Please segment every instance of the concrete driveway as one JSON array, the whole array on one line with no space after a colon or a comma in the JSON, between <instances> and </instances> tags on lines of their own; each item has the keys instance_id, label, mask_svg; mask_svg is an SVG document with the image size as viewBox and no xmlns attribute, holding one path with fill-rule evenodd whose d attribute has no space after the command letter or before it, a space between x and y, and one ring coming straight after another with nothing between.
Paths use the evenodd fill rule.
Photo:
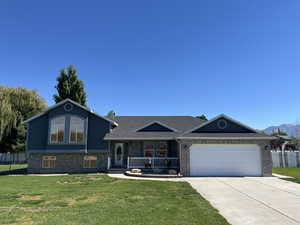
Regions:
<instances>
[{"instance_id":1,"label":"concrete driveway","mask_svg":"<svg viewBox=\"0 0 300 225\"><path fill-rule=\"evenodd\" d=\"M257 178L251 177L247 177L245 178L184 178L184 180L188 182L220 212L232 225L300 225L300 184L285 181L275 177L266 178L262 177Z\"/></svg>"}]
</instances>

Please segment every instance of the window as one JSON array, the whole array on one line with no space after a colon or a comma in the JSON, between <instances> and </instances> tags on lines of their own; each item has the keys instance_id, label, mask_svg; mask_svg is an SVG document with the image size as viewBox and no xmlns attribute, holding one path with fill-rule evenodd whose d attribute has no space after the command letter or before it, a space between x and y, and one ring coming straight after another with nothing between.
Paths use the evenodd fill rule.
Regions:
<instances>
[{"instance_id":1,"label":"window","mask_svg":"<svg viewBox=\"0 0 300 225\"><path fill-rule=\"evenodd\" d=\"M227 126L227 121L223 119L221 119L217 122L217 126L221 129L225 129Z\"/></svg>"},{"instance_id":2,"label":"window","mask_svg":"<svg viewBox=\"0 0 300 225\"><path fill-rule=\"evenodd\" d=\"M56 117L50 120L50 128L49 143L52 144L82 144L84 143L85 135L85 119L75 116L65 115L63 116ZM69 137L70 138L65 138L65 137ZM70 124L70 126L67 125Z\"/></svg>"},{"instance_id":3,"label":"window","mask_svg":"<svg viewBox=\"0 0 300 225\"><path fill-rule=\"evenodd\" d=\"M168 153L168 147L167 142L145 142L144 149L144 156L147 157L167 157Z\"/></svg>"},{"instance_id":4,"label":"window","mask_svg":"<svg viewBox=\"0 0 300 225\"><path fill-rule=\"evenodd\" d=\"M144 146L144 153L145 157L154 157L155 147L153 143L148 143L146 142Z\"/></svg>"},{"instance_id":5,"label":"window","mask_svg":"<svg viewBox=\"0 0 300 225\"><path fill-rule=\"evenodd\" d=\"M118 146L117 148L117 152L116 153L117 157L116 157L118 161L122 160L122 153L123 155L121 146Z\"/></svg>"},{"instance_id":6,"label":"window","mask_svg":"<svg viewBox=\"0 0 300 225\"><path fill-rule=\"evenodd\" d=\"M55 168L56 164L56 156L43 156L42 163L42 168L48 169Z\"/></svg>"},{"instance_id":7,"label":"window","mask_svg":"<svg viewBox=\"0 0 300 225\"><path fill-rule=\"evenodd\" d=\"M84 140L84 121L85 123L84 119L78 118L80 117L72 116L70 118L70 143L82 143Z\"/></svg>"},{"instance_id":8,"label":"window","mask_svg":"<svg viewBox=\"0 0 300 225\"><path fill-rule=\"evenodd\" d=\"M97 156L84 156L84 160L83 165L84 168L97 168Z\"/></svg>"},{"instance_id":9,"label":"window","mask_svg":"<svg viewBox=\"0 0 300 225\"><path fill-rule=\"evenodd\" d=\"M73 107L74 106L70 103L68 103L64 105L64 110L68 112L72 111Z\"/></svg>"},{"instance_id":10,"label":"window","mask_svg":"<svg viewBox=\"0 0 300 225\"><path fill-rule=\"evenodd\" d=\"M163 142L159 143L157 146L156 153L156 157L167 157L167 143Z\"/></svg>"},{"instance_id":11,"label":"window","mask_svg":"<svg viewBox=\"0 0 300 225\"><path fill-rule=\"evenodd\" d=\"M64 142L65 126L65 117L59 117L52 119L50 123L50 143L62 143Z\"/></svg>"}]
</instances>

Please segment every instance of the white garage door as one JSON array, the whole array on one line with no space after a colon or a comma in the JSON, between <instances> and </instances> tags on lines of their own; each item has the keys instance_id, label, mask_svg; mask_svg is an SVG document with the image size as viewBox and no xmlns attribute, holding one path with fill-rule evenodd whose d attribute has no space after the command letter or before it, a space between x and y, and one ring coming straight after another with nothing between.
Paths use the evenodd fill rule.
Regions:
<instances>
[{"instance_id":1,"label":"white garage door","mask_svg":"<svg viewBox=\"0 0 300 225\"><path fill-rule=\"evenodd\" d=\"M193 176L261 176L261 163L260 150L258 145L248 144L231 144L233 145L225 144L193 144L190 149L190 175Z\"/></svg>"}]
</instances>

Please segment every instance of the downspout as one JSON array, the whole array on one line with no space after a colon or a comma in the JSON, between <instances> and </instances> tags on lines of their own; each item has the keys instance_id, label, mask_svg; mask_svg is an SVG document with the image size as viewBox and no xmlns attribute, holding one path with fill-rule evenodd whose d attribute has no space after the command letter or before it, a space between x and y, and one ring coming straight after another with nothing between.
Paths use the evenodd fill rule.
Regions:
<instances>
[{"instance_id":1,"label":"downspout","mask_svg":"<svg viewBox=\"0 0 300 225\"><path fill-rule=\"evenodd\" d=\"M181 145L180 140L176 139L176 140L178 147L178 152L177 150L178 157L177 155L178 161L177 163L178 169L179 174L181 174Z\"/></svg>"},{"instance_id":2,"label":"downspout","mask_svg":"<svg viewBox=\"0 0 300 225\"><path fill-rule=\"evenodd\" d=\"M31 124L27 123L26 137L25 150L25 155L26 161L28 164L29 152L28 153L29 148L28 146L29 144L29 140L28 142L29 134L30 125Z\"/></svg>"},{"instance_id":3,"label":"downspout","mask_svg":"<svg viewBox=\"0 0 300 225\"><path fill-rule=\"evenodd\" d=\"M108 151L107 156L108 154L107 161L107 169L109 170L111 167L111 142L112 141L108 140ZM112 131L112 125L113 124L109 123L109 133L113 132Z\"/></svg>"},{"instance_id":4,"label":"downspout","mask_svg":"<svg viewBox=\"0 0 300 225\"><path fill-rule=\"evenodd\" d=\"M107 169L109 170L111 166L110 152L111 144L109 139L108 142L108 155L107 160L108 158L107 163Z\"/></svg>"},{"instance_id":5,"label":"downspout","mask_svg":"<svg viewBox=\"0 0 300 225\"><path fill-rule=\"evenodd\" d=\"M85 137L86 135L85 140L85 154L89 153L88 152L88 145L87 147L88 143L88 125L89 119L88 121L89 116L88 115L86 122L86 133Z\"/></svg>"}]
</instances>

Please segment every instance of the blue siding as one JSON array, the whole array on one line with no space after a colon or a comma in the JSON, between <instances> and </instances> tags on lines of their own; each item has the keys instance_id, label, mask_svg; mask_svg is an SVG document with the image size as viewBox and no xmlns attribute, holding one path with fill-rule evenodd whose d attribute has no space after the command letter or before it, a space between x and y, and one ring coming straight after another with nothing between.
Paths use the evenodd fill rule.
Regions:
<instances>
[{"instance_id":1,"label":"blue siding","mask_svg":"<svg viewBox=\"0 0 300 225\"><path fill-rule=\"evenodd\" d=\"M139 132L174 132L168 128L157 123L154 123L144 128L139 130Z\"/></svg>"},{"instance_id":2,"label":"blue siding","mask_svg":"<svg viewBox=\"0 0 300 225\"><path fill-rule=\"evenodd\" d=\"M88 148L91 149L108 149L108 141L104 141L103 139L106 134L109 133L110 129L110 123L107 121L92 114L90 114L88 121Z\"/></svg>"},{"instance_id":3,"label":"blue siding","mask_svg":"<svg viewBox=\"0 0 300 225\"><path fill-rule=\"evenodd\" d=\"M53 109L46 114L33 120L29 122L28 131L27 150L38 150L53 151L65 153L85 150L85 149L94 151L107 151L108 147L108 142L103 140L105 134L110 131L110 123L104 119L97 116L73 104L73 108L71 112L66 112L64 109L64 104L58 107ZM49 144L49 122L51 119L63 115L70 116L75 115L85 119L86 123L86 128L87 140L82 144L70 144L66 143L62 144ZM66 132L69 130L69 124L67 121L66 126ZM64 140L68 141L68 135L70 134L65 133L66 139Z\"/></svg>"},{"instance_id":4,"label":"blue siding","mask_svg":"<svg viewBox=\"0 0 300 225\"><path fill-rule=\"evenodd\" d=\"M193 133L254 133L253 131L225 119L224 119L221 118L217 120L210 123L205 126L198 129L192 132ZM221 120L226 120L227 124L227 127L224 129L220 129L218 126L218 122Z\"/></svg>"},{"instance_id":5,"label":"blue siding","mask_svg":"<svg viewBox=\"0 0 300 225\"><path fill-rule=\"evenodd\" d=\"M27 149L37 150L41 149L45 149L47 144L48 138L48 115L44 115L30 122L28 128L28 133L27 138L28 136L27 143Z\"/></svg>"}]
</instances>

